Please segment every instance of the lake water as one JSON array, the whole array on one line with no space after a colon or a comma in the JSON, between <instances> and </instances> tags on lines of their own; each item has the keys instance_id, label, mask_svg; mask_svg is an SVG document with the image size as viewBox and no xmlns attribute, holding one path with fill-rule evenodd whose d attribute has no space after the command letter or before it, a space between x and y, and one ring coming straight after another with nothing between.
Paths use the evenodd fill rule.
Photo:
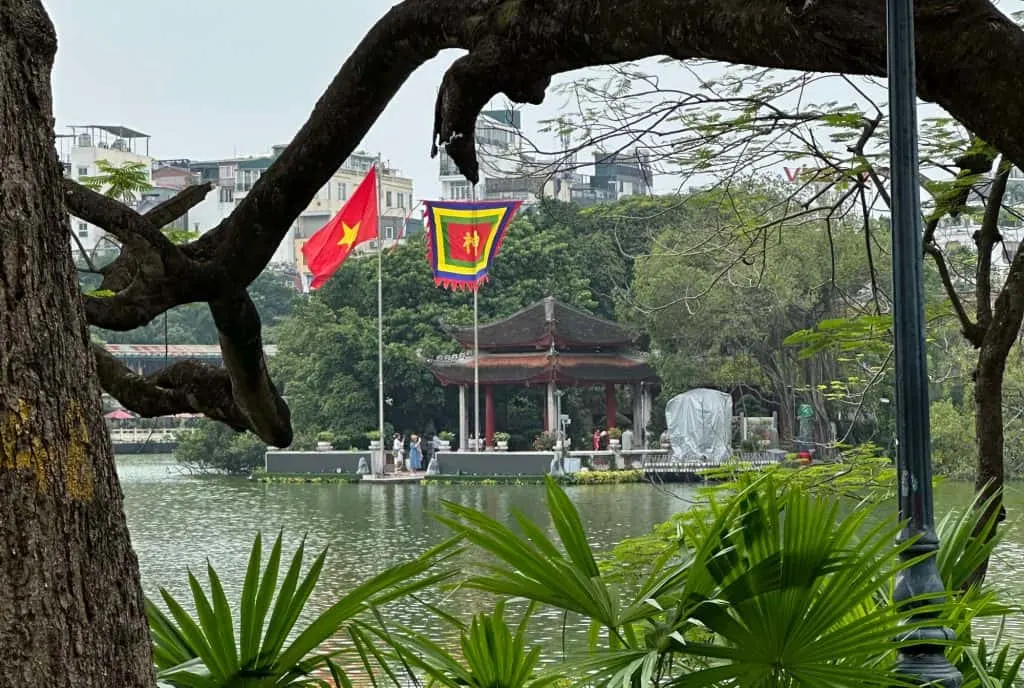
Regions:
<instances>
[{"instance_id":1,"label":"lake water","mask_svg":"<svg viewBox=\"0 0 1024 688\"><path fill-rule=\"evenodd\" d=\"M311 613L327 608L356 583L385 568L414 556L446 538L447 530L429 515L440 511L442 499L467 505L503 520L515 509L544 524L548 521L542 486L471 486L262 484L242 479L189 477L181 474L170 456L124 456L117 458L132 544L138 555L144 590L153 597L161 585L181 600L189 599L186 568L191 567L205 583L205 563L208 558L217 570L230 598L237 599L254 533L262 529L266 543L283 529L286 554L292 552L305 534L309 562L322 547L331 547L320 582L309 604ZM580 511L595 548L606 549L624 539L648 532L652 526L689 507L695 495L694 487L682 485L660 487L633 484L568 488L568 493ZM1024 539L1017 522L1024 506L1024 491L1018 484L1008 488L1009 531L991 569L991 580L1006 588L1015 600L1024 599L1024 579L1015 575L1024 559ZM571 625L564 629L560 614L550 613L536 625L552 651L565 639L570 646L585 636L585 629ZM937 516L962 508L971 500L971 486L964 484L944 484L936 494ZM462 596L452 612L466 613L486 608L485 599ZM1024 643L1024 625L1019 618L1011 621L1009 632ZM434 632L421 616L401 620L420 629Z\"/></svg>"}]
</instances>

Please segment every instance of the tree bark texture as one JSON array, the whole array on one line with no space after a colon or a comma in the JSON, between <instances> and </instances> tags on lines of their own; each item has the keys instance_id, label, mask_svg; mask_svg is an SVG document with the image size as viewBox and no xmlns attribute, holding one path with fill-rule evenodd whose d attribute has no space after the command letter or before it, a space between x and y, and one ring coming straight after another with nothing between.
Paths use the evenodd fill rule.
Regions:
<instances>
[{"instance_id":1,"label":"tree bark texture","mask_svg":"<svg viewBox=\"0 0 1024 688\"><path fill-rule=\"evenodd\" d=\"M1003 458L1004 444L1002 393L1005 359L992 355L983 349L980 355L975 377L975 432L977 447L976 489L987 497L995 491L1002 489L1004 482L1004 462ZM998 509L1001 505L1001 500L994 505Z\"/></svg>"},{"instance_id":2,"label":"tree bark texture","mask_svg":"<svg viewBox=\"0 0 1024 688\"><path fill-rule=\"evenodd\" d=\"M0 379L0 688L55 685L83 688L143 688L155 683L136 558L131 550L110 441L102 419L99 390L68 240L69 228L61 197L61 170L54 151L50 75L57 42L53 27L38 0L0 0Z\"/></svg>"}]
</instances>

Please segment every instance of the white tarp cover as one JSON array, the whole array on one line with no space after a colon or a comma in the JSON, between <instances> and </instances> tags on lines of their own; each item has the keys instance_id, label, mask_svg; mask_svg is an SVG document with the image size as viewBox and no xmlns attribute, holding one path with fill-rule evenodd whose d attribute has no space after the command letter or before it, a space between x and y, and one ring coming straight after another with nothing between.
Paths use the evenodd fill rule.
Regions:
<instances>
[{"instance_id":1,"label":"white tarp cover","mask_svg":"<svg viewBox=\"0 0 1024 688\"><path fill-rule=\"evenodd\" d=\"M678 461L706 460L720 462L727 460L731 454L732 397L728 394L710 389L698 388L673 397L666 406L666 418L673 460Z\"/></svg>"}]
</instances>

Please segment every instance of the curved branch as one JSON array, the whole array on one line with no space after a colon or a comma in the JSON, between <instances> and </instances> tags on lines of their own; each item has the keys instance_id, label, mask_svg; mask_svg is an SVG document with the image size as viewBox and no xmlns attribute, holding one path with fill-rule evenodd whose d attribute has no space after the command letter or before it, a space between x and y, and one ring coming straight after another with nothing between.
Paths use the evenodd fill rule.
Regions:
<instances>
[{"instance_id":1,"label":"curved branch","mask_svg":"<svg viewBox=\"0 0 1024 688\"><path fill-rule=\"evenodd\" d=\"M257 309L246 291L241 291L233 296L210 302L209 307L218 331L225 369L230 379L232 396L240 411L246 418L251 429L269 444L279 447L289 446L293 438L290 417L290 411L271 380L267 368L261 334L261 323Z\"/></svg>"},{"instance_id":2,"label":"curved branch","mask_svg":"<svg viewBox=\"0 0 1024 688\"><path fill-rule=\"evenodd\" d=\"M149 376L139 376L99 345L93 343L92 348L96 362L98 376L103 388L127 408L144 417L154 417L187 413L201 413L214 420L221 421L238 431L250 429L246 418L232 398L230 378L225 370L197 361L183 361L175 363Z\"/></svg>"},{"instance_id":3,"label":"curved branch","mask_svg":"<svg viewBox=\"0 0 1024 688\"><path fill-rule=\"evenodd\" d=\"M1002 161L992 182L985 206L985 211L982 223L974 238L977 249L976 278L975 284L977 317L979 326L987 329L992 321L992 292L991 288L992 266L992 250L1002 238L999 231L999 219L1010 173L1013 167L1006 161Z\"/></svg>"},{"instance_id":4,"label":"curved branch","mask_svg":"<svg viewBox=\"0 0 1024 688\"><path fill-rule=\"evenodd\" d=\"M163 235L150 219L139 214L123 203L92 190L70 179L63 178L65 208L73 215L102 228L125 244L143 241L171 262L185 260L179 250L167 237Z\"/></svg>"},{"instance_id":5,"label":"curved branch","mask_svg":"<svg viewBox=\"0 0 1024 688\"><path fill-rule=\"evenodd\" d=\"M947 295L959 321L963 335L974 347L980 347L985 335L985 330L971 320L955 287L942 251L933 242L923 243L923 251L932 257Z\"/></svg>"},{"instance_id":6,"label":"curved branch","mask_svg":"<svg viewBox=\"0 0 1024 688\"><path fill-rule=\"evenodd\" d=\"M181 217L192 208L204 200L213 187L211 181L201 184L188 186L173 197L161 203L143 215L152 225L161 228Z\"/></svg>"}]
</instances>

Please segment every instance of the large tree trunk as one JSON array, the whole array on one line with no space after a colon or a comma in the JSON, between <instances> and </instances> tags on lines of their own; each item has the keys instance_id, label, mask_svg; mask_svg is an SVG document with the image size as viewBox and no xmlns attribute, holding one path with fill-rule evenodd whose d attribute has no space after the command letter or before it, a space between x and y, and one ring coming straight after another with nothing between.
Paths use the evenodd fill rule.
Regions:
<instances>
[{"instance_id":1,"label":"large tree trunk","mask_svg":"<svg viewBox=\"0 0 1024 688\"><path fill-rule=\"evenodd\" d=\"M975 384L975 419L977 454L976 489L986 497L1002 489L1004 481L1004 469L1003 452L1004 446L1002 396L1002 391L1005 359L1001 357L995 359L986 355L987 349L983 347L979 355Z\"/></svg>"},{"instance_id":2,"label":"large tree trunk","mask_svg":"<svg viewBox=\"0 0 1024 688\"><path fill-rule=\"evenodd\" d=\"M0 0L0 671L0 688L57 685L79 688L135 688L155 684L136 559L131 550L109 437L104 425L89 338L71 261L68 227L61 196L61 170L54 151L50 77L57 38L39 0Z\"/></svg>"},{"instance_id":3,"label":"large tree trunk","mask_svg":"<svg viewBox=\"0 0 1024 688\"><path fill-rule=\"evenodd\" d=\"M981 522L987 522L993 513L998 513L1000 521L1005 517L1001 493L1004 483L1004 439L1002 390L1006 356L1002 353L992 351L992 347L983 344L979 353L975 377L975 434L977 449L975 488L983 500L995 494L996 496ZM967 584L980 583L986 575L989 563L987 559L972 575Z\"/></svg>"}]
</instances>

